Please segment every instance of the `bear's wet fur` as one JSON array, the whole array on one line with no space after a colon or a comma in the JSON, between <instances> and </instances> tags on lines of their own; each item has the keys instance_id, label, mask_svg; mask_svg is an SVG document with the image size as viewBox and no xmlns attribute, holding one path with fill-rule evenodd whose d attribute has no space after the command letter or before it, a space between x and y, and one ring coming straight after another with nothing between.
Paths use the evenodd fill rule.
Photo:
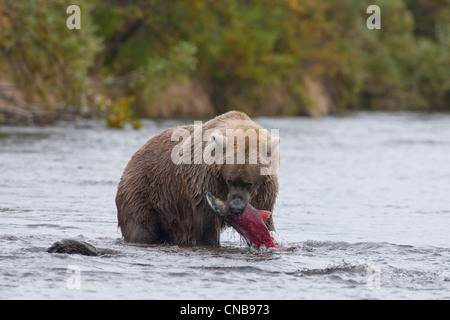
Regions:
<instances>
[{"instance_id":1,"label":"bear's wet fur","mask_svg":"<svg viewBox=\"0 0 450 320\"><path fill-rule=\"evenodd\" d=\"M276 173L265 175L261 174L262 163L249 162L248 155L244 164L223 164L217 163L207 164L202 160L200 164L194 161L190 164L176 163L171 156L173 148L180 144L179 140L173 142L171 137L175 130L187 130L194 136L194 124L166 129L152 138L135 153L127 165L120 181L116 197L116 203L118 214L118 225L126 242L152 244L163 243L181 245L189 245L220 246L220 233L224 225L222 219L215 214L209 206L205 197L206 189L222 199L241 198L244 203L250 203L257 209L273 211L278 191L278 179ZM230 111L202 124L202 133L214 128L225 137L226 129L253 129L258 131L263 128L254 122L243 112ZM271 136L265 131L257 137L270 142ZM272 215L265 223L270 230L274 230ZM190 140L192 153L194 158L194 138ZM245 148L249 152L250 144L247 137ZM203 148L209 142L202 139ZM212 138L217 140L217 134Z\"/></svg>"}]
</instances>

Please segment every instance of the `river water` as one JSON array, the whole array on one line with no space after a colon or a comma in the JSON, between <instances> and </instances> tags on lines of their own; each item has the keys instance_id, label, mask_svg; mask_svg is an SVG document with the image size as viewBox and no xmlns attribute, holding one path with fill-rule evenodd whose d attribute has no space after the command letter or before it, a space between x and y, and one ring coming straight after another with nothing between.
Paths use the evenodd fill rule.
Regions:
<instances>
[{"instance_id":1,"label":"river water","mask_svg":"<svg viewBox=\"0 0 450 320\"><path fill-rule=\"evenodd\" d=\"M254 119L267 128L280 130L281 144L280 191L274 213L278 241L286 250L255 250L247 247L233 230L226 230L221 236L222 248L129 245L124 243L118 230L114 199L118 182L125 166L134 152L151 137L163 129L184 122L178 121L144 121L143 130L107 130L102 122L63 123L50 127L0 127L0 299L450 299L450 114L384 113L353 113L342 117ZM46 248L56 241L75 236L101 248L108 248L111 253L98 257L47 253Z\"/></svg>"}]
</instances>

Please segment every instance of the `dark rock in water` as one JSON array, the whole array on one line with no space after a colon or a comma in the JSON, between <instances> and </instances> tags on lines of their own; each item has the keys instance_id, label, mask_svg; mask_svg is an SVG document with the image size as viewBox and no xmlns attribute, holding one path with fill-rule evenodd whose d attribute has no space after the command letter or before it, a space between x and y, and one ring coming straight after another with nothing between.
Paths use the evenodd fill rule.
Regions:
<instances>
[{"instance_id":1,"label":"dark rock in water","mask_svg":"<svg viewBox=\"0 0 450 320\"><path fill-rule=\"evenodd\" d=\"M104 253L93 246L83 241L72 239L63 239L63 240L55 242L52 246L47 249L47 252L52 253L80 254L88 256L99 256Z\"/></svg>"}]
</instances>

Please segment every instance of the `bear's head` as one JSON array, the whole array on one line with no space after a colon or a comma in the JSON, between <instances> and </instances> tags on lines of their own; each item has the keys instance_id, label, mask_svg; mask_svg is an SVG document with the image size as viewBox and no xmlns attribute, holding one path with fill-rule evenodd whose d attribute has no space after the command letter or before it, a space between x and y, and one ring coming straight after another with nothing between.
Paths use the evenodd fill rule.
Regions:
<instances>
[{"instance_id":1,"label":"bear's head","mask_svg":"<svg viewBox=\"0 0 450 320\"><path fill-rule=\"evenodd\" d=\"M278 130L272 129L270 135L266 129L257 125L252 121L235 121L231 124L228 124L227 128L219 130L217 129L212 131L207 139L208 143L205 150L205 154L209 154L214 161L211 161L211 165L215 166L215 170L220 177L226 182L228 189L227 201L231 212L236 213L242 213L250 202L253 197L257 194L260 186L277 174L279 163L279 143Z\"/></svg>"}]
</instances>

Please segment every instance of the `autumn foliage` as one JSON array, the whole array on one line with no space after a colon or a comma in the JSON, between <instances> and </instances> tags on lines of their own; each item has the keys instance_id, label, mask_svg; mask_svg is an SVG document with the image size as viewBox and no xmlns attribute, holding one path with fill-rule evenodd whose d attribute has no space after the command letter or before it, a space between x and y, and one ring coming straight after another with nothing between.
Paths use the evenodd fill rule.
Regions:
<instances>
[{"instance_id":1,"label":"autumn foliage","mask_svg":"<svg viewBox=\"0 0 450 320\"><path fill-rule=\"evenodd\" d=\"M70 30L66 28L67 8L73 2L61 0L38 1L18 0L0 0L0 91L8 95L1 83L13 83L15 92L11 94L49 114L71 109L75 113L106 117L112 127L140 117L207 117L232 109L242 110L253 116L302 115L319 116L342 110L366 109L399 110L450 110L450 0L361 0L313 1L291 0L173 0L119 1L83 0L77 2L81 9L81 30ZM377 4L381 10L381 30L369 30L366 26L367 6Z\"/></svg>"}]
</instances>

